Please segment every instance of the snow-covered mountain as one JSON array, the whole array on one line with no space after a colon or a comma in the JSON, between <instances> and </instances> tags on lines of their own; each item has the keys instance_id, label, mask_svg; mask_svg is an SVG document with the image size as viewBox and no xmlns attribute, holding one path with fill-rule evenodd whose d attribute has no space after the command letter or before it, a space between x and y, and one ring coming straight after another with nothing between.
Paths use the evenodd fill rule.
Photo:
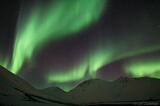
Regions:
<instances>
[{"instance_id":1,"label":"snow-covered mountain","mask_svg":"<svg viewBox=\"0 0 160 106\"><path fill-rule=\"evenodd\" d=\"M0 66L0 105L9 106L7 105L20 106L82 106L86 105L85 106L89 105L89 106L97 104L97 105L104 104L123 104L144 103L152 103L156 104L160 103L160 79L146 78L148 77L140 78L120 78L116 80L112 81L106 81L98 79L93 79L87 80L83 82L69 92L65 92L60 89L56 87L52 87L44 89L37 89L33 87L24 80L17 76L11 73L7 70L4 68Z\"/></svg>"},{"instance_id":2,"label":"snow-covered mountain","mask_svg":"<svg viewBox=\"0 0 160 106\"><path fill-rule=\"evenodd\" d=\"M69 92L64 98L68 98L69 101L72 100L72 102L85 104L104 103L124 102L141 101L151 101L160 99L160 80L158 79L149 78L143 77L145 78L120 78L116 80L112 81L105 81L97 79L88 80L80 84L74 89Z\"/></svg>"}]
</instances>

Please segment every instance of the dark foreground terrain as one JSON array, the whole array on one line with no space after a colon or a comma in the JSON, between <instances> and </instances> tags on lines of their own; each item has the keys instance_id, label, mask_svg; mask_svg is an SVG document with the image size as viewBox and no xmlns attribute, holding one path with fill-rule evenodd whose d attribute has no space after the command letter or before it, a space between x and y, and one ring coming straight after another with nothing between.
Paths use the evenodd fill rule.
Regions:
<instances>
[{"instance_id":1,"label":"dark foreground terrain","mask_svg":"<svg viewBox=\"0 0 160 106\"><path fill-rule=\"evenodd\" d=\"M9 71L4 68L0 66L0 105L5 106L96 106L110 104L122 104L149 105L156 105L160 104L160 81L159 79L147 78L120 78L116 80L112 81L109 82L97 79L93 79L85 81L69 92L65 92L60 89L56 87L47 88L42 90L36 89L34 88L25 81L17 76L9 72Z\"/></svg>"}]
</instances>

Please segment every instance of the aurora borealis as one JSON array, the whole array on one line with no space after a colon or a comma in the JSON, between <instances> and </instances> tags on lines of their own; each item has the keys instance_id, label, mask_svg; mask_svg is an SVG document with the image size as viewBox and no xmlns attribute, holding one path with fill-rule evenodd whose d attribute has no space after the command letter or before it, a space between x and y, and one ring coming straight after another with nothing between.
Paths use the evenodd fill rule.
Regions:
<instances>
[{"instance_id":1,"label":"aurora borealis","mask_svg":"<svg viewBox=\"0 0 160 106\"><path fill-rule=\"evenodd\" d=\"M126 72L131 74L135 77L142 77L147 76L153 78L160 78L160 65L159 65L160 63L159 58L157 59L149 59L145 60L147 59L133 60L126 65L125 68Z\"/></svg>"},{"instance_id":2,"label":"aurora borealis","mask_svg":"<svg viewBox=\"0 0 160 106\"><path fill-rule=\"evenodd\" d=\"M12 72L16 74L20 69L26 59L30 60L32 57L34 49L41 46L41 45L45 45L50 39L57 40L60 38L67 36L71 33L77 32L78 31L84 27L88 26L92 21L96 21L98 19L102 12L104 7L105 0L100 0L102 1L96 0L89 1L83 0L70 0L68 1L63 0L59 1L53 1L49 4L48 5L48 9L43 9L43 4L38 1L33 7L29 16L27 18L29 19L22 19L27 17L20 14L19 22L17 30L17 34L15 40L13 56L13 60L11 68ZM26 20L26 22L22 21Z\"/></svg>"},{"instance_id":3,"label":"aurora borealis","mask_svg":"<svg viewBox=\"0 0 160 106\"><path fill-rule=\"evenodd\" d=\"M122 1L110 0L51 0L30 1L24 0L19 3L19 8L17 5L17 9L13 10L16 18L12 20L15 24L11 23L13 31L6 38L4 37L6 33L2 31L2 38L5 38L7 42L12 38L12 42L8 43L2 43L1 45L7 45L0 48L1 55L0 60L0 64L8 69L13 73L22 77L35 86L41 88L52 86L58 86L67 91L72 88L83 80L93 78L110 79L112 80L122 76L139 77L146 76L156 78L160 78L159 74L160 70L159 63L159 55L154 55L155 51L158 54L160 50L160 16L158 12L160 10L158 1L139 1L137 0L128 2L127 0ZM142 59L137 56L143 57L146 54L151 54ZM121 67L116 67L116 63L120 61L119 66ZM110 65L115 68L107 70ZM10 7L14 7L14 5Z\"/></svg>"}]
</instances>

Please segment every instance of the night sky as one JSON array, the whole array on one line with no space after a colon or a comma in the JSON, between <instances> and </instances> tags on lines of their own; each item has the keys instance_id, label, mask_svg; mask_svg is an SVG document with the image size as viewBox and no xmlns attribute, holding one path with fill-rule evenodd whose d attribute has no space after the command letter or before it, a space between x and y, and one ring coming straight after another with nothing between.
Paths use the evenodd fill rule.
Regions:
<instances>
[{"instance_id":1,"label":"night sky","mask_svg":"<svg viewBox=\"0 0 160 106\"><path fill-rule=\"evenodd\" d=\"M98 78L106 80L113 80L123 76L132 77L144 77L144 76L156 78L160 78L160 13L159 15L160 7L160 0L105 0L99 1L93 0L93 4L89 1L83 2L78 2L78 6L74 5L75 0L68 0L67 2L63 0L58 4L56 0L53 1L49 0L34 1L22 0L16 0L12 1L6 0L5 2L0 1L0 10L1 14L0 21L0 64L8 69L15 74L21 77L37 88L45 88L51 86L58 86L67 91L71 89L84 80L92 78ZM23 48L22 53L17 56L20 50L16 49L19 45ZM14 68L14 64L20 65L18 69ZM50 7L53 12L48 12ZM52 14L56 14L51 17L47 16ZM32 25L27 30L27 26ZM23 56L24 61L20 61ZM55 21L52 25L53 18ZM26 36L30 36L29 40ZM35 14L35 19L33 18ZM29 41L29 43L25 42Z\"/></svg>"}]
</instances>

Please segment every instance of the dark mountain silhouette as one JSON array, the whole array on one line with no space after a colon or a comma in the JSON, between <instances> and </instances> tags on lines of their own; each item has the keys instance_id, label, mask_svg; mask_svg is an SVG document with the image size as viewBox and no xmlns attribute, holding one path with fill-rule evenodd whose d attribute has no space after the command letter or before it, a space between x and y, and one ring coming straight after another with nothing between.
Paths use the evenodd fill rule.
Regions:
<instances>
[{"instance_id":1,"label":"dark mountain silhouette","mask_svg":"<svg viewBox=\"0 0 160 106\"><path fill-rule=\"evenodd\" d=\"M160 100L160 81L159 79L147 78L143 77L145 78L120 78L116 80L112 81L105 81L97 79L88 80L80 84L74 89L69 92L65 97L66 98L68 98L68 100L74 100L71 102L86 104L108 103L119 103L117 102L129 103L139 101L155 101Z\"/></svg>"},{"instance_id":2,"label":"dark mountain silhouette","mask_svg":"<svg viewBox=\"0 0 160 106\"><path fill-rule=\"evenodd\" d=\"M83 82L69 92L65 92L59 88L55 87L52 87L44 89L36 89L29 84L24 80L13 74L4 68L0 66L0 105L7 106L11 106L9 105L16 106L85 106L109 104L136 104L141 103L145 104L146 103L159 104L160 102L160 80L158 79L143 77L145 78L120 78L116 80L112 81L106 81L98 79L93 79L87 80Z\"/></svg>"},{"instance_id":3,"label":"dark mountain silhouette","mask_svg":"<svg viewBox=\"0 0 160 106\"><path fill-rule=\"evenodd\" d=\"M65 92L61 89L57 87L48 87L50 88L46 88L39 91L47 95L55 97L61 100L62 98L66 93L67 92Z\"/></svg>"},{"instance_id":4,"label":"dark mountain silhouette","mask_svg":"<svg viewBox=\"0 0 160 106\"><path fill-rule=\"evenodd\" d=\"M59 101L56 97L52 96L46 95L33 87L30 85L25 81L19 77L13 74L6 69L0 66L0 105L5 106L61 106L72 105L71 103L67 103Z\"/></svg>"}]
</instances>

